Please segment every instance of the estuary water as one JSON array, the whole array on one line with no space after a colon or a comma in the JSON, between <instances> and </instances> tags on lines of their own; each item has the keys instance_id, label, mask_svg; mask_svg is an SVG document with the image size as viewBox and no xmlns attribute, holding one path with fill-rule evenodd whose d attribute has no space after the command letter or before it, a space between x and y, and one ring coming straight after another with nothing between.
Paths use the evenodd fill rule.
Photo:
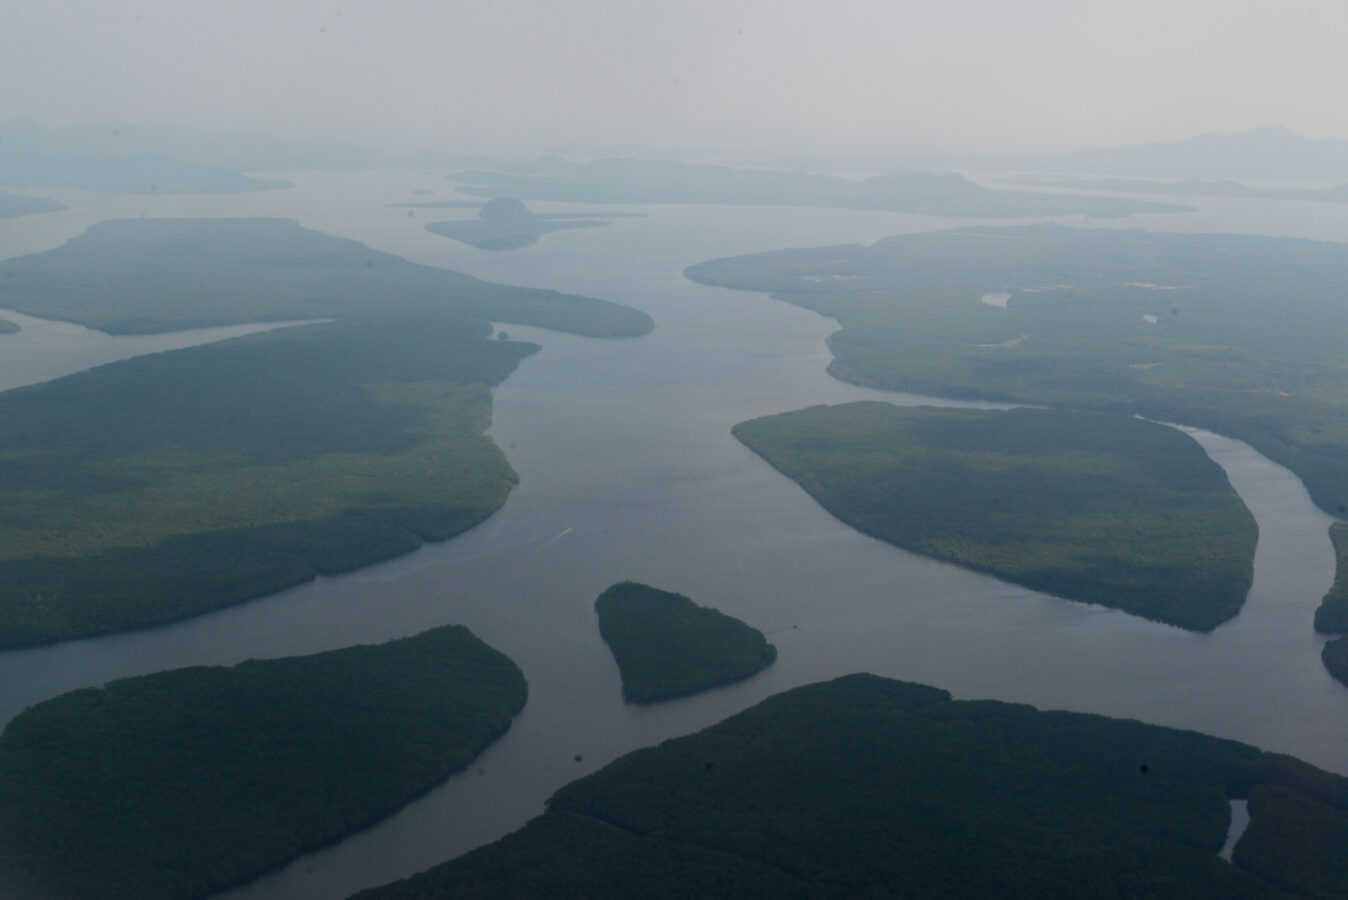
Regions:
<instances>
[{"instance_id":1,"label":"estuary water","mask_svg":"<svg viewBox=\"0 0 1348 900\"><path fill-rule=\"evenodd\" d=\"M899 550L850 530L736 441L729 429L744 418L869 397L910 404L946 401L856 388L826 376L831 320L760 295L699 286L682 278L683 267L709 258L781 247L854 242L964 222L873 212L697 206L645 206L646 217L547 235L534 247L508 252L479 251L424 231L423 224L473 212L387 208L424 188L449 197L447 183L432 173L297 175L294 190L222 197L129 197L51 191L70 211L0 222L4 255L51 248L101 218L135 215L278 215L412 259L497 280L588 294L639 307L654 317L657 330L639 340L596 340L504 324L512 337L536 341L544 348L494 391L494 434L522 479L501 511L467 534L395 560L166 628L0 655L0 720L64 690L169 667L306 653L411 634L443 623L462 623L519 663L530 683L530 700L510 731L467 769L383 823L222 896L232 898L336 898L410 874L514 830L536 814L553 790L630 750L702 728L784 689L861 670L934 685L963 698L994 698L1188 727L1290 753L1348 774L1348 692L1323 671L1310 617L1334 575L1327 523L1296 478L1235 440L1190 432L1226 471L1260 524L1254 586L1242 615L1208 635L1196 635L1112 611L1053 598ZM623 578L643 581L737 616L768 633L780 652L775 666L739 685L648 708L622 704L616 667L598 633L592 602L606 586ZM1257 231L1257 210L1267 211L1270 233L1289 234L1287 205L1244 200L1234 225L1228 200L1191 214L1127 218L1110 227ZM1315 206L1305 236L1348 240L1348 208L1328 227L1323 203ZM3 349L26 331L0 337L0 370L23 368L22 355ZM542 212L581 208L573 204L530 204Z\"/></svg>"}]
</instances>

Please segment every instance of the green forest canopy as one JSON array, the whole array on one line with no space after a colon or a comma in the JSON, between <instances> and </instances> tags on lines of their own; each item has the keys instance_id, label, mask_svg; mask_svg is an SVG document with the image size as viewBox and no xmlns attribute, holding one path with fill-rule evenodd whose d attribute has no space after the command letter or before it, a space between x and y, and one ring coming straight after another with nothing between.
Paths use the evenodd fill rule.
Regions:
<instances>
[{"instance_id":1,"label":"green forest canopy","mask_svg":"<svg viewBox=\"0 0 1348 900\"><path fill-rule=\"evenodd\" d=\"M508 728L527 698L525 679L515 664L459 626L448 626L380 645L352 647L308 656L245 662L235 667L193 667L114 681L105 687L78 690L32 706L9 723L0 739L0 895L57 900L173 900L203 897L377 821L462 768Z\"/></svg>"},{"instance_id":2,"label":"green forest canopy","mask_svg":"<svg viewBox=\"0 0 1348 900\"><path fill-rule=\"evenodd\" d=\"M1075 600L1096 603L1185 628L1205 631L1238 614L1251 584L1258 526L1222 471L1192 438L1168 427L1116 414L1040 409L993 411L906 407L868 401L830 407L819 406L739 423L733 433L841 520L863 532L909 550L993 574L1019 584Z\"/></svg>"},{"instance_id":3,"label":"green forest canopy","mask_svg":"<svg viewBox=\"0 0 1348 900\"><path fill-rule=\"evenodd\" d=\"M628 702L647 703L683 696L750 677L776 660L776 648L768 643L760 631L717 610L698 605L683 595L628 581L609 586L595 601L601 635L612 651L620 671L623 696Z\"/></svg>"},{"instance_id":4,"label":"green forest canopy","mask_svg":"<svg viewBox=\"0 0 1348 900\"><path fill-rule=\"evenodd\" d=\"M699 733L630 754L553 794L545 813L511 836L399 883L359 894L360 900L470 900L476 898L762 897L766 898L941 897L1339 897L1348 892L1348 780L1236 742L1130 721L988 701L955 701L944 691L863 674L785 692ZM1233 798L1249 798L1250 822L1228 862L1221 858Z\"/></svg>"},{"instance_id":5,"label":"green forest canopy","mask_svg":"<svg viewBox=\"0 0 1348 900\"><path fill-rule=\"evenodd\" d=\"M701 263L686 270L688 277L705 283L772 292L775 297L838 319L843 329L830 338L833 375L858 384L951 396L1105 409L1202 427L1242 440L1301 477L1317 505L1334 515L1348 513L1348 317L1343 312L1348 287L1348 249L1338 244L1268 237L1169 234L1046 226L977 228L887 238L872 245L777 251ZM1005 309L979 302L985 292L1009 294Z\"/></svg>"},{"instance_id":6,"label":"green forest canopy","mask_svg":"<svg viewBox=\"0 0 1348 900\"><path fill-rule=\"evenodd\" d=\"M423 540L442 540L477 524L501 506L518 477L485 431L492 415L489 387L504 379L536 345L487 339L492 327L483 322L442 315L302 326L123 361L46 383L0 393L0 647L8 648L172 621L279 590L323 574L345 571L416 549Z\"/></svg>"},{"instance_id":7,"label":"green forest canopy","mask_svg":"<svg viewBox=\"0 0 1348 900\"><path fill-rule=\"evenodd\" d=\"M645 313L615 303L557 292L485 282L464 274L416 264L349 240L306 229L289 219L129 219L100 222L56 249L0 262L0 306L36 316L72 321L115 334L152 333L237 323L449 312L600 337L630 337L650 332L653 323Z\"/></svg>"},{"instance_id":8,"label":"green forest canopy","mask_svg":"<svg viewBox=\"0 0 1348 900\"><path fill-rule=\"evenodd\" d=\"M1348 523L1336 522L1330 525L1329 533L1336 557L1335 580L1316 611L1314 621L1316 631L1338 635L1322 648L1322 661L1331 675L1343 684L1348 685L1348 643L1343 634L1348 631Z\"/></svg>"},{"instance_id":9,"label":"green forest canopy","mask_svg":"<svg viewBox=\"0 0 1348 900\"><path fill-rule=\"evenodd\" d=\"M1317 609L1314 620L1316 631L1323 633L1341 634L1348 631L1348 523L1336 522L1330 525L1329 533L1336 557L1335 579L1330 589L1322 599L1321 606Z\"/></svg>"}]
</instances>

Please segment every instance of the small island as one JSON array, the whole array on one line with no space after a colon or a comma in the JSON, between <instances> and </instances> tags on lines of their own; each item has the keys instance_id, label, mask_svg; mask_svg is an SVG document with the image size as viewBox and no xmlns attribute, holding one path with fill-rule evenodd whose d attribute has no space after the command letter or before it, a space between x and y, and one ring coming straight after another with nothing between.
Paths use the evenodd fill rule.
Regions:
<instances>
[{"instance_id":1,"label":"small island","mask_svg":"<svg viewBox=\"0 0 1348 900\"><path fill-rule=\"evenodd\" d=\"M1045 409L980 410L903 407L869 401L830 407L821 406L748 421L734 427L735 436L805 490L828 511L857 530L900 547L1076 601L1094 603L1187 629L1208 631L1238 614L1252 582L1257 525L1224 473L1193 439L1175 429L1127 416Z\"/></svg>"},{"instance_id":2,"label":"small island","mask_svg":"<svg viewBox=\"0 0 1348 900\"><path fill-rule=\"evenodd\" d=\"M119 680L38 703L13 719L0 737L0 894L9 897L42 897L57 900L193 900L231 886L376 822L461 769L507 729L526 701L526 680L513 662L458 625L382 644L223 667L192 667Z\"/></svg>"},{"instance_id":3,"label":"small island","mask_svg":"<svg viewBox=\"0 0 1348 900\"><path fill-rule=\"evenodd\" d=\"M603 592L595 603L601 635L613 653L621 674L623 699L633 703L651 703L688 695L747 678L774 662L777 648L768 643L762 633L741 621L710 608L697 605L687 597L634 582L619 582Z\"/></svg>"},{"instance_id":4,"label":"small island","mask_svg":"<svg viewBox=\"0 0 1348 900\"><path fill-rule=\"evenodd\" d=\"M11 334L20 332L22 328L18 324L9 320L0 319L0 334Z\"/></svg>"},{"instance_id":5,"label":"small island","mask_svg":"<svg viewBox=\"0 0 1348 900\"><path fill-rule=\"evenodd\" d=\"M516 833L407 880L356 895L361 900L469 900L506 897L669 898L1035 897L1230 898L1337 897L1348 891L1348 780L1294 759L1206 735L1123 720L992 701L956 701L944 690L862 674L782 693L703 731L629 754L552 795L545 812ZM1232 834L1232 800L1247 800L1250 820L1242 834ZM1229 860L1218 854L1235 837Z\"/></svg>"},{"instance_id":6,"label":"small island","mask_svg":"<svg viewBox=\"0 0 1348 900\"><path fill-rule=\"evenodd\" d=\"M522 201L516 198L498 197L481 205L478 219L448 221L428 224L425 228L430 232L455 239L483 250L509 250L532 246L544 235L552 231L608 225L600 217L609 218L635 215L631 213L558 213L536 214L528 210Z\"/></svg>"}]
</instances>

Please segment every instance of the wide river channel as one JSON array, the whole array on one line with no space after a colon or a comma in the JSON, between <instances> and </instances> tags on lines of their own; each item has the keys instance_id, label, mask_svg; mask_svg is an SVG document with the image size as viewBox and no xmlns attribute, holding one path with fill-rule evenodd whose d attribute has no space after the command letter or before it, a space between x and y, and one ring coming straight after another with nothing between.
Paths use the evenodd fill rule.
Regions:
<instances>
[{"instance_id":1,"label":"wide river channel","mask_svg":"<svg viewBox=\"0 0 1348 900\"><path fill-rule=\"evenodd\" d=\"M102 219L131 216L279 215L407 258L496 280L592 295L642 308L656 320L655 332L633 340L595 340L504 324L510 335L543 347L495 391L493 433L522 478L502 511L458 538L349 575L330 578L175 626L0 655L0 720L67 690L160 669L307 653L412 634L440 624L461 623L517 661L529 681L529 702L508 733L461 774L369 830L223 895L234 900L336 898L413 873L514 830L538 813L553 790L631 750L702 728L784 689L861 670L936 685L961 698L994 698L1188 727L1294 755L1348 774L1348 692L1323 671L1311 615L1334 576L1327 517L1312 506L1298 479L1237 441L1195 432L1252 510L1260 527L1253 590L1240 617L1204 636L1028 591L902 551L851 531L737 442L729 430L739 420L816 404L878 397L897 403L944 402L842 385L825 374L832 321L760 295L699 286L682 278L683 267L708 258L783 247L871 241L885 235L967 224L959 220L869 212L698 206L643 206L644 217L547 235L535 247L493 254L425 232L426 222L472 215L472 211L390 208L391 202L447 198L452 192L439 174L396 172L297 176L292 190L209 197L48 192L71 210L0 222L0 257L50 249ZM622 704L616 668L598 633L592 604L599 591L623 578L681 592L767 631L780 652L774 667L739 685L648 708ZM197 343L247 329L211 330L150 338L110 338L77 327L24 318L21 333L0 336L0 386L10 387L140 353ZM1199 212L1078 225L1293 235L1348 242L1348 205L1199 200ZM577 209L576 205L536 204L538 211Z\"/></svg>"}]
</instances>

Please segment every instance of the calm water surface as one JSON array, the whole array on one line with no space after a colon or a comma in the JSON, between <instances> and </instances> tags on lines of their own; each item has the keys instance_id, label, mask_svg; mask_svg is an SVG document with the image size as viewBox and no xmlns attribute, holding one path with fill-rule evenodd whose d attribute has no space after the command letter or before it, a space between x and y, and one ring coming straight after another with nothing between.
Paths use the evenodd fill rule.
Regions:
<instances>
[{"instance_id":1,"label":"calm water surface","mask_svg":"<svg viewBox=\"0 0 1348 900\"><path fill-rule=\"evenodd\" d=\"M990 697L1190 727L1292 753L1335 771L1348 772L1348 692L1323 671L1310 616L1334 576L1327 517L1313 507L1298 480L1237 441L1191 432L1226 471L1261 526L1253 589L1242 616L1209 635L1196 635L1104 609L1058 600L910 554L852 532L733 439L728 429L742 419L810 405L880 397L902 404L934 401L842 385L825 375L832 321L759 295L698 286L680 277L684 266L712 257L783 247L852 242L962 222L896 214L738 207L648 206L649 217L548 235L534 248L493 255L425 232L421 226L459 211L388 209L423 186L449 196L443 179L424 173L299 176L292 191L222 197L122 197L55 191L70 211L0 223L5 255L51 248L101 218L140 215L279 215L416 260L498 280L585 293L643 308L657 320L656 332L636 340L600 341L505 324L512 335L544 346L496 391L493 433L522 477L504 508L476 530L405 557L171 627L0 655L0 718L74 687L168 667L304 653L409 634L443 623L462 623L517 661L530 681L530 701L508 734L461 774L384 823L224 896L232 898L335 898L410 874L513 830L539 812L552 790L632 749L701 728L783 689L860 670L929 683L964 697ZM687 594L767 631L781 652L774 667L742 684L648 709L623 705L616 668L598 634L592 604L600 590L626 577ZM1214 201L1193 215L1136 217L1111 226L1258 232L1260 214L1269 233L1348 239L1348 211L1329 204L1291 204L1316 213L1299 221L1283 204L1244 201L1233 221L1231 203ZM23 355L4 349L24 333L0 337L0 370L22 380ZM577 206L536 203L543 212Z\"/></svg>"}]
</instances>

